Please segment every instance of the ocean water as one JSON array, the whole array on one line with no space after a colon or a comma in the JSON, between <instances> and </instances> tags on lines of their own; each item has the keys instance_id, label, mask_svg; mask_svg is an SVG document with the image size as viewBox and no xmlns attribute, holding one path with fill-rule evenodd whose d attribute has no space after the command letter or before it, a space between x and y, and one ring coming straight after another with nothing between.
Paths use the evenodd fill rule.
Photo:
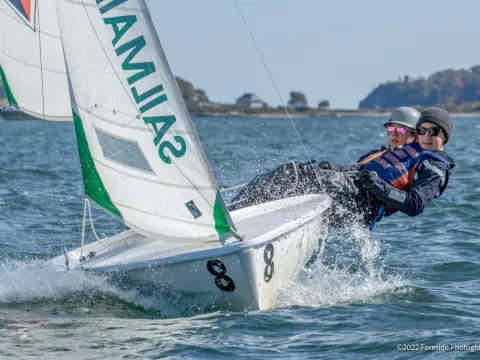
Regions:
<instances>
[{"instance_id":1,"label":"ocean water","mask_svg":"<svg viewBox=\"0 0 480 360\"><path fill-rule=\"evenodd\" d=\"M480 118L473 116L455 116L453 136L446 149L457 161L446 193L427 207L422 215L414 218L399 214L383 220L373 233L356 226L329 232L324 257L315 259L285 291L274 310L265 311L182 314L175 311L174 302L182 300L165 298L161 303L118 288L105 277L88 275L81 272L55 273L44 261L80 244L83 190L72 123L57 123L34 121L0 121L0 359L231 359L390 359L433 358L447 359L480 358ZM353 162L363 153L385 143L383 116L294 118L300 139L287 119L251 118L198 118L194 120L217 179L223 187L245 182L263 171L286 161L316 159L342 163ZM97 231L104 237L124 228L117 220L94 205L93 212Z\"/></svg>"}]
</instances>

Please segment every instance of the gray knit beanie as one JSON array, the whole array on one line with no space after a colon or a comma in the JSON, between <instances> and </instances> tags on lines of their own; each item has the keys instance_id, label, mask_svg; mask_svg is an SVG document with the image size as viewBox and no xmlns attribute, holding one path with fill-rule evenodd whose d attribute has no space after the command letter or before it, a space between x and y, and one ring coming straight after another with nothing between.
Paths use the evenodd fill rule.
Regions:
<instances>
[{"instance_id":1,"label":"gray knit beanie","mask_svg":"<svg viewBox=\"0 0 480 360\"><path fill-rule=\"evenodd\" d=\"M423 123L428 122L432 123L436 125L442 129L446 139L445 142L446 144L451 135L453 125L449 114L446 110L436 107L430 107L424 109L421 113L420 117L418 121L417 126L418 127Z\"/></svg>"}]
</instances>

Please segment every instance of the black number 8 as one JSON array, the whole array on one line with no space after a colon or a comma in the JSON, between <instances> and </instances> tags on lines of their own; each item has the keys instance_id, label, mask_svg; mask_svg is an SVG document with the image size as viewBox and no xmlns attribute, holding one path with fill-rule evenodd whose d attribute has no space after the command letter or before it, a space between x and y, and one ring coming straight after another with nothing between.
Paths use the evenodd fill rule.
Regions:
<instances>
[{"instance_id":1,"label":"black number 8","mask_svg":"<svg viewBox=\"0 0 480 360\"><path fill-rule=\"evenodd\" d=\"M234 282L226 273L227 270L225 265L221 261L217 260L208 261L206 266L208 271L215 276L215 283L218 288L223 291L229 292L233 292L236 287Z\"/></svg>"},{"instance_id":2,"label":"black number 8","mask_svg":"<svg viewBox=\"0 0 480 360\"><path fill-rule=\"evenodd\" d=\"M266 264L266 266L264 272L264 278L265 282L269 282L273 276L274 272L274 264L273 260L274 254L274 246L270 243L265 247L264 252L264 260Z\"/></svg>"}]
</instances>

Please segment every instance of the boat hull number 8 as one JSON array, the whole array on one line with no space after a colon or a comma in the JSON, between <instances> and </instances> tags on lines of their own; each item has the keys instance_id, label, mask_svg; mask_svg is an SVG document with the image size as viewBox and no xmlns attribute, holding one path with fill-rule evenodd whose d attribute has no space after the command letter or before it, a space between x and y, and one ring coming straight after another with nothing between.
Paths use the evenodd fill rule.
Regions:
<instances>
[{"instance_id":1,"label":"boat hull number 8","mask_svg":"<svg viewBox=\"0 0 480 360\"><path fill-rule=\"evenodd\" d=\"M206 266L208 271L215 277L215 283L218 288L223 291L228 292L233 292L236 287L234 282L226 273L227 270L225 265L219 260L209 260Z\"/></svg>"},{"instance_id":2,"label":"boat hull number 8","mask_svg":"<svg viewBox=\"0 0 480 360\"><path fill-rule=\"evenodd\" d=\"M274 264L273 260L274 254L274 246L270 243L265 247L264 252L264 259L266 266L264 272L264 280L265 282L269 282L272 278L274 273Z\"/></svg>"}]
</instances>

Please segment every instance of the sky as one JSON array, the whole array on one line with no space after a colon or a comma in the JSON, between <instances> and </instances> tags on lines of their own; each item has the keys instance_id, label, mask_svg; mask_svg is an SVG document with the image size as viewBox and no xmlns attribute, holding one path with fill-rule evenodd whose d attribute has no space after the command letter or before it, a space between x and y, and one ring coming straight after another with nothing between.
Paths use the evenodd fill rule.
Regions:
<instances>
[{"instance_id":1,"label":"sky","mask_svg":"<svg viewBox=\"0 0 480 360\"><path fill-rule=\"evenodd\" d=\"M236 6L235 0L149 0L150 9L161 41L174 74L188 80L197 88L204 89L213 102L232 103L245 92L254 92L272 107L288 101L290 91L301 91L306 95L309 105L314 108L323 99L329 100L331 108L354 109L378 84L397 80L407 74L411 78L426 77L435 72L448 69L467 69L480 63L480 0L474 0L272 0L237 0L268 68L267 72Z\"/></svg>"}]
</instances>

